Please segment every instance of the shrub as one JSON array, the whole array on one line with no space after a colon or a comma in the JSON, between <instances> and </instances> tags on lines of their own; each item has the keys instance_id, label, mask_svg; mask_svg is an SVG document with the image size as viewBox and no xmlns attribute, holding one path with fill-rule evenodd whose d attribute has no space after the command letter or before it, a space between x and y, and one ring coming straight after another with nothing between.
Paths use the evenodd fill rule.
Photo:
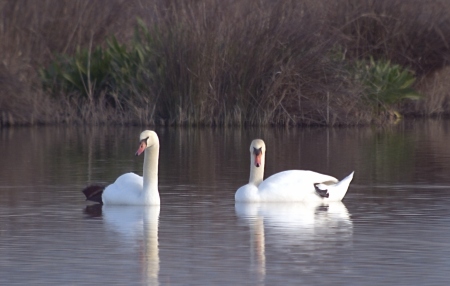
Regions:
<instances>
[{"instance_id":1,"label":"shrub","mask_svg":"<svg viewBox=\"0 0 450 286\"><path fill-rule=\"evenodd\" d=\"M70 122L229 125L257 124L310 125L365 124L398 108L398 99L412 97L405 82L411 82L410 75L417 76L419 83L424 76L449 64L450 49L446 40L450 35L450 5L443 1L360 0L331 1L263 0L259 1L181 0L162 1L110 0L106 6L102 1L64 0L43 0L38 2L18 0L1 2L0 12L3 16L0 27L0 57L6 78L14 78L13 86L20 86L20 98L10 91L10 80L0 80L0 110L10 122L42 122L46 120ZM446 95L435 95L433 110L448 110ZM334 47L340 47L339 61L332 57ZM48 93L44 93L39 83L38 72ZM44 98L29 100L30 95L38 94ZM142 19L137 25L133 26L137 17ZM372 56L374 63L365 61ZM22 100L29 103L25 109ZM403 73L407 69L415 72Z\"/></svg>"},{"instance_id":2,"label":"shrub","mask_svg":"<svg viewBox=\"0 0 450 286\"><path fill-rule=\"evenodd\" d=\"M412 88L415 81L415 76L411 71L396 64L392 64L389 60L380 60L376 61L372 58L369 60L356 61L355 67L356 69L354 73L355 79L363 85L364 89L365 98L374 108L375 113L379 114L383 112L388 112L393 113L399 118L399 114L395 109L395 105L404 99L417 100L421 98L420 94Z\"/></svg>"}]
</instances>

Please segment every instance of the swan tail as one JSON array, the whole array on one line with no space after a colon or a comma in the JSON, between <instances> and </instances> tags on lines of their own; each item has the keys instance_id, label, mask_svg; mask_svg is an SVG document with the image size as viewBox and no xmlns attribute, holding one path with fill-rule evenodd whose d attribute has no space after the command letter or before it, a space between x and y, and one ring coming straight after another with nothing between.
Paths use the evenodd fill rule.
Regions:
<instances>
[{"instance_id":1,"label":"swan tail","mask_svg":"<svg viewBox=\"0 0 450 286\"><path fill-rule=\"evenodd\" d=\"M328 191L325 184L315 183L314 186L316 193L319 197L326 198L330 197L329 196Z\"/></svg>"},{"instance_id":2,"label":"swan tail","mask_svg":"<svg viewBox=\"0 0 450 286\"><path fill-rule=\"evenodd\" d=\"M350 184L353 178L354 172L353 170L353 172L343 179L336 184L332 189L330 187L329 194L329 198L327 198L331 201L340 201L343 199L347 192Z\"/></svg>"},{"instance_id":3,"label":"swan tail","mask_svg":"<svg viewBox=\"0 0 450 286\"><path fill-rule=\"evenodd\" d=\"M99 185L92 185L88 186L82 191L86 197L86 201L87 200L103 204L102 197L103 192L105 188L105 186Z\"/></svg>"}]
</instances>

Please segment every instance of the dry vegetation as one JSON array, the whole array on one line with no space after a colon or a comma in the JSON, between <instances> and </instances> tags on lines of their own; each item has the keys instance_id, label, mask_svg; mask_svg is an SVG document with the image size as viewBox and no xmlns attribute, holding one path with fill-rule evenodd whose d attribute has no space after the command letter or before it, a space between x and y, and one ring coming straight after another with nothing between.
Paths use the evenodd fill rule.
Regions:
<instances>
[{"instance_id":1,"label":"dry vegetation","mask_svg":"<svg viewBox=\"0 0 450 286\"><path fill-rule=\"evenodd\" d=\"M425 98L417 103L402 101L389 107L411 115L449 115L448 89L443 88L449 81L447 67L450 60L450 5L448 1L356 0L337 1L327 0L240 1L224 0L180 1L146 0L38 0L0 0L0 125L66 123L103 124L187 124L220 125L269 124L298 125L352 125L383 121L387 113L374 113L374 102L368 104L364 87L356 80L358 72L349 67L355 62L370 59L387 60L413 71L417 78L417 88ZM82 51L88 51L85 66L89 71L94 49L106 49L113 36L127 52L105 76L106 80L100 82L87 73L81 90L62 88L60 79L43 89L39 72L58 60L59 55L74 57ZM134 34L138 18L145 23L139 35L146 41L137 42ZM141 52L144 56L137 62L131 55Z\"/></svg>"}]
</instances>

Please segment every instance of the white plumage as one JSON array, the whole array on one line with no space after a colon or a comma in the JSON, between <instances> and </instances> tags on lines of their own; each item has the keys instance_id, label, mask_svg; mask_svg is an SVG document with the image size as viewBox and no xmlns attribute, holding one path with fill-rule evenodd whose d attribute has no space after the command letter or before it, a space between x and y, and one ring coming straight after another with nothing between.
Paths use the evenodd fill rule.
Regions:
<instances>
[{"instance_id":1,"label":"white plumage","mask_svg":"<svg viewBox=\"0 0 450 286\"><path fill-rule=\"evenodd\" d=\"M275 174L263 181L264 174L265 154L266 147L264 141L260 139L254 139L250 145L251 161L249 183L239 188L235 195L235 202L279 202L322 201L341 201L344 197L355 172L353 172L341 181L331 176L311 171L299 170L293 170L285 171Z\"/></svg>"},{"instance_id":2,"label":"white plumage","mask_svg":"<svg viewBox=\"0 0 450 286\"><path fill-rule=\"evenodd\" d=\"M102 203L106 205L160 205L160 199L158 189L158 170L159 148L159 140L157 134L153 131L147 130L140 133L140 146L135 155L144 153L143 176L132 173L127 173L118 177L114 183L109 185L105 188L98 186L88 186L83 192L88 200Z\"/></svg>"}]
</instances>

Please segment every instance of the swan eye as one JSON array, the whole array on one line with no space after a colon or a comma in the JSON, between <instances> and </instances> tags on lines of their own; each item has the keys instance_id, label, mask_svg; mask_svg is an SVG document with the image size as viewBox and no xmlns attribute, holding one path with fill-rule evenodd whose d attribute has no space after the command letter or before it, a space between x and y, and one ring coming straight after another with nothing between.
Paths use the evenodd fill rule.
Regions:
<instances>
[{"instance_id":1,"label":"swan eye","mask_svg":"<svg viewBox=\"0 0 450 286\"><path fill-rule=\"evenodd\" d=\"M147 139L148 141L149 137L146 138L141 140L140 142L142 143L142 142L146 144L147 146L148 144Z\"/></svg>"},{"instance_id":2,"label":"swan eye","mask_svg":"<svg viewBox=\"0 0 450 286\"><path fill-rule=\"evenodd\" d=\"M262 147L261 147L258 149L257 150L254 146L253 150L254 149L253 153L257 156L262 153Z\"/></svg>"}]
</instances>

